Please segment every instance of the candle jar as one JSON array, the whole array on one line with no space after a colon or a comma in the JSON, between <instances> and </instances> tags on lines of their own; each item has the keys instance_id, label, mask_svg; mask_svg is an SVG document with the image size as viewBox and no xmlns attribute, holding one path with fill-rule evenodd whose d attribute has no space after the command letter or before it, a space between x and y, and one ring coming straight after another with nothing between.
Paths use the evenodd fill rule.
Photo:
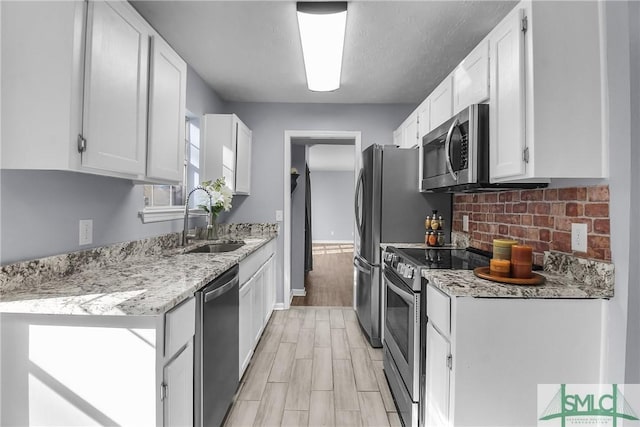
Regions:
<instances>
[{"instance_id":1,"label":"candle jar","mask_svg":"<svg viewBox=\"0 0 640 427\"><path fill-rule=\"evenodd\" d=\"M512 246L517 244L517 241L513 240L505 239L493 239L493 259L511 260L511 254Z\"/></svg>"},{"instance_id":2,"label":"candle jar","mask_svg":"<svg viewBox=\"0 0 640 427\"><path fill-rule=\"evenodd\" d=\"M511 264L509 260L497 259L490 259L490 275L500 277L510 277L510 268Z\"/></svg>"},{"instance_id":3,"label":"candle jar","mask_svg":"<svg viewBox=\"0 0 640 427\"><path fill-rule=\"evenodd\" d=\"M524 245L515 245L511 247L511 272L513 277L518 278L532 278L532 247Z\"/></svg>"}]
</instances>

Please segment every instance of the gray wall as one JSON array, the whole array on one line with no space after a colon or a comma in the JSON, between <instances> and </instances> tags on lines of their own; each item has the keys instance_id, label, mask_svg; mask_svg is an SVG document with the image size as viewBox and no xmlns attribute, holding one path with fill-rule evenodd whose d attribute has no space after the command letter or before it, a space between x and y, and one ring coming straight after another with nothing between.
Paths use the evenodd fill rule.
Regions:
<instances>
[{"instance_id":1,"label":"gray wall","mask_svg":"<svg viewBox=\"0 0 640 427\"><path fill-rule=\"evenodd\" d=\"M40 171L2 170L0 178L0 232L0 263L5 264L75 251L182 230L181 220L143 224L137 215L144 207L142 186L134 184L128 180L72 172L54 171ZM187 78L187 108L193 115L200 115L206 112L224 112L224 104L213 90L207 87L197 74L189 68ZM78 243L79 219L93 219L93 244L80 247Z\"/></svg>"},{"instance_id":2,"label":"gray wall","mask_svg":"<svg viewBox=\"0 0 640 427\"><path fill-rule=\"evenodd\" d=\"M353 241L354 214L353 210L354 202L355 182L354 171L316 171L311 173L312 230L314 241Z\"/></svg>"},{"instance_id":3,"label":"gray wall","mask_svg":"<svg viewBox=\"0 0 640 427\"><path fill-rule=\"evenodd\" d=\"M601 383L639 382L640 377L640 350L638 340L640 333L638 314L640 307L640 297L638 292L639 262L639 252L638 237L640 233L637 216L640 205L638 195L640 188L638 169L640 165L638 145L638 75L638 43L639 19L638 6L630 2L603 2L602 7L605 13L607 62L609 122L607 130L610 147L610 203L612 260L615 265L615 296L605 303L605 322L603 326L602 348L604 372Z\"/></svg>"},{"instance_id":4,"label":"gray wall","mask_svg":"<svg viewBox=\"0 0 640 427\"><path fill-rule=\"evenodd\" d=\"M305 176L306 160L306 145L293 144L291 152L291 167L295 167L298 171L300 175L297 180L297 185L294 191L291 195L291 221L292 225L291 234L291 285L292 289L304 290L305 238L305 210L306 188Z\"/></svg>"},{"instance_id":5,"label":"gray wall","mask_svg":"<svg viewBox=\"0 0 640 427\"><path fill-rule=\"evenodd\" d=\"M630 199L631 217L629 233L631 237L630 242L629 265L628 316L626 337L627 341L625 383L640 383L640 288L639 284L640 272L640 225L637 219L637 214L640 210L640 2L629 2L630 47L630 101L631 109L630 113L631 171Z\"/></svg>"},{"instance_id":6,"label":"gray wall","mask_svg":"<svg viewBox=\"0 0 640 427\"><path fill-rule=\"evenodd\" d=\"M228 222L275 222L275 211L284 209L283 189L284 149L284 130L313 130L362 131L362 149L374 143L383 144L392 144L392 133L415 107L415 105L401 104L372 105L358 104L297 104L275 103L228 103L227 111L235 113L253 130L251 195L238 202L234 201L235 207L228 217ZM278 256L277 283L283 283L283 255ZM278 254L285 253L282 232L278 239ZM282 290L279 286L277 298L279 302L283 301Z\"/></svg>"}]
</instances>

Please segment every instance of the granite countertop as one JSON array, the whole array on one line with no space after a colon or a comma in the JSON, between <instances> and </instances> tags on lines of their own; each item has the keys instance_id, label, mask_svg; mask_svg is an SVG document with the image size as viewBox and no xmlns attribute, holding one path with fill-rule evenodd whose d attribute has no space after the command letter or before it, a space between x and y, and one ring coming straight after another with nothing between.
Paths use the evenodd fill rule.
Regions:
<instances>
[{"instance_id":1,"label":"granite countertop","mask_svg":"<svg viewBox=\"0 0 640 427\"><path fill-rule=\"evenodd\" d=\"M547 279L543 285L514 285L495 282L477 277L471 270L423 270L422 276L437 288L450 296L459 297L519 298L575 298L582 299L609 298L613 297L613 287L599 287L587 282L573 279L560 274L544 271L536 271Z\"/></svg>"},{"instance_id":2,"label":"granite countertop","mask_svg":"<svg viewBox=\"0 0 640 427\"><path fill-rule=\"evenodd\" d=\"M169 310L192 295L197 290L274 238L274 235L242 237L246 245L232 252L211 254L205 253L189 254L183 253L187 250L204 245L207 241L197 241L186 247L165 249L156 255L150 256L128 258L110 265L100 266L59 278L38 283L31 283L4 289L0 295L0 313L58 314L69 315L159 315Z\"/></svg>"},{"instance_id":3,"label":"granite countertop","mask_svg":"<svg viewBox=\"0 0 640 427\"><path fill-rule=\"evenodd\" d=\"M611 263L574 257L570 255L553 251L546 251L544 259L544 271L535 271L545 277L546 281L541 285L514 285L495 282L477 277L471 270L428 269L422 270L422 276L439 289L450 296L459 297L516 298L574 298L581 299L612 298L614 294L614 267ZM418 243L385 243L380 245L384 250L388 246L403 248L437 249ZM464 248L459 246L447 245L439 249Z\"/></svg>"}]
</instances>

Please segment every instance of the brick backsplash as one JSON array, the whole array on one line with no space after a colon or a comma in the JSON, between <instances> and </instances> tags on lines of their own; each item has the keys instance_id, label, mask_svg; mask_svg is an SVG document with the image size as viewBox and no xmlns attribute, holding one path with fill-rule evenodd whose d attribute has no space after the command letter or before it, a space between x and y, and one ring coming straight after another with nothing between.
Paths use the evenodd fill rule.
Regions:
<instances>
[{"instance_id":1,"label":"brick backsplash","mask_svg":"<svg viewBox=\"0 0 640 427\"><path fill-rule=\"evenodd\" d=\"M517 190L475 194L458 194L454 196L452 231L462 232L463 216L469 215L469 234L471 246L488 251L492 251L492 239L497 238L511 238L519 242L533 247L535 264L542 264L544 251L552 250L572 254L579 257L603 260L611 260L610 240L609 186L597 186L550 189ZM571 247L571 223L587 223L587 253L573 252Z\"/></svg>"}]
</instances>

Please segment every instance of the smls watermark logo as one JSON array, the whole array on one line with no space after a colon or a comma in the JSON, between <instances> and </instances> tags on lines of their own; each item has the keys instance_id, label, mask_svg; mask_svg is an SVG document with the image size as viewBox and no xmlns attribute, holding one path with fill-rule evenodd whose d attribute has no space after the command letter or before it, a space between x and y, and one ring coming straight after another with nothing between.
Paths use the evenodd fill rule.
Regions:
<instances>
[{"instance_id":1,"label":"smls watermark logo","mask_svg":"<svg viewBox=\"0 0 640 427\"><path fill-rule=\"evenodd\" d=\"M538 384L538 426L543 427L578 425L610 426L615 427L631 426L640 427L640 421L635 409L640 409L640 385L636 384L619 385L612 384Z\"/></svg>"}]
</instances>

